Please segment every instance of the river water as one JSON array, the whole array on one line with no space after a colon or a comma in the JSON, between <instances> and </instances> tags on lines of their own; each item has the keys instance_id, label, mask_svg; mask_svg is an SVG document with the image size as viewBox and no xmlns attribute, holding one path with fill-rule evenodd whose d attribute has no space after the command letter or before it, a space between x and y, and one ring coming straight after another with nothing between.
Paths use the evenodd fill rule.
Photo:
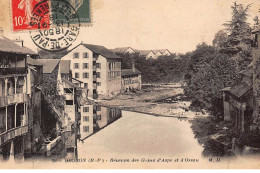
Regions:
<instances>
[{"instance_id":1,"label":"river water","mask_svg":"<svg viewBox=\"0 0 260 173\"><path fill-rule=\"evenodd\" d=\"M102 158L110 162L111 160L135 158L140 159L146 158L144 159L177 158L188 158L201 159L201 156L203 149L194 137L194 135L190 127L190 122L183 120L181 121L175 118L167 117L160 117L152 116L147 114L123 111L122 113L122 117L94 135L84 140L84 143L80 142L78 144L78 158L92 157L95 158Z\"/></svg>"}]
</instances>

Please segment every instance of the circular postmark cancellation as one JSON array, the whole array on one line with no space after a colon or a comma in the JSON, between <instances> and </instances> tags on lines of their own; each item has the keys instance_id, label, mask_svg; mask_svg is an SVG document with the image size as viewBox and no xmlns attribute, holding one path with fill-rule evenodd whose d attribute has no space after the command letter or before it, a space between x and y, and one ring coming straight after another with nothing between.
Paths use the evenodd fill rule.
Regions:
<instances>
[{"instance_id":1,"label":"circular postmark cancellation","mask_svg":"<svg viewBox=\"0 0 260 173\"><path fill-rule=\"evenodd\" d=\"M72 45L72 43L76 40L79 33L80 26L80 22L79 17L74 8L68 3L61 0L45 0L38 3L34 8L32 12L32 18L31 16L30 26L37 26L38 30L31 30L30 33L31 38L36 45L40 48L47 51L57 51L65 49Z\"/></svg>"}]
</instances>

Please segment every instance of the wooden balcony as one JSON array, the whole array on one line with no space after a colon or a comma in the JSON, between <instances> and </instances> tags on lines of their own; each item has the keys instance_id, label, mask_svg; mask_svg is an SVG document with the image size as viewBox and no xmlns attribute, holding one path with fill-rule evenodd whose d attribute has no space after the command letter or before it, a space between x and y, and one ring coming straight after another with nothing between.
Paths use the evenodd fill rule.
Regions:
<instances>
[{"instance_id":1,"label":"wooden balcony","mask_svg":"<svg viewBox=\"0 0 260 173\"><path fill-rule=\"evenodd\" d=\"M12 104L18 103L22 103L27 102L28 99L27 94L23 93L17 93L19 94L9 95L4 97L0 97L0 107L2 107Z\"/></svg>"},{"instance_id":2,"label":"wooden balcony","mask_svg":"<svg viewBox=\"0 0 260 173\"><path fill-rule=\"evenodd\" d=\"M28 126L26 125L27 126L22 126L11 129L5 132L0 134L0 146L6 143L7 142L8 142L18 136L21 136L26 134L27 132L28 134Z\"/></svg>"},{"instance_id":3,"label":"wooden balcony","mask_svg":"<svg viewBox=\"0 0 260 173\"><path fill-rule=\"evenodd\" d=\"M12 74L10 75L15 74L26 74L26 68L24 67L16 67L18 68L12 67L8 67L10 68L0 68L0 75L8 75Z\"/></svg>"}]
</instances>

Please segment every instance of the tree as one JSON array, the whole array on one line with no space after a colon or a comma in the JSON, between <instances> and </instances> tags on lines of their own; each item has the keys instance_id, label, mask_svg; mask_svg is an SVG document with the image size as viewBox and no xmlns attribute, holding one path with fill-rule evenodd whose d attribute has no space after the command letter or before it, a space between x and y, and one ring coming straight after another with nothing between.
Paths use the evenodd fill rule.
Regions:
<instances>
[{"instance_id":1,"label":"tree","mask_svg":"<svg viewBox=\"0 0 260 173\"><path fill-rule=\"evenodd\" d=\"M223 30L219 30L221 31L218 31L215 35L213 42L213 46L217 48L219 50L224 47L226 42L227 42L228 37L227 33Z\"/></svg>"},{"instance_id":2,"label":"tree","mask_svg":"<svg viewBox=\"0 0 260 173\"><path fill-rule=\"evenodd\" d=\"M241 70L249 64L251 60L252 55L251 54L251 29L248 22L247 21L248 15L248 11L251 5L247 5L245 8L242 4L237 4L235 1L233 6L231 6L232 10L232 20L224 24L227 28L227 30L229 33L227 40L224 45L224 47L220 50L224 53L237 60L237 68Z\"/></svg>"}]
</instances>

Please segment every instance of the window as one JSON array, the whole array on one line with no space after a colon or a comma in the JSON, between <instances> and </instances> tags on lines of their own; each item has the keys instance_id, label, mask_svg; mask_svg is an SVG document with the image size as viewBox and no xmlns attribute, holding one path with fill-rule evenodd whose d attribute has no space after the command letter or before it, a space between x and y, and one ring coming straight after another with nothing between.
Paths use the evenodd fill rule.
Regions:
<instances>
[{"instance_id":1,"label":"window","mask_svg":"<svg viewBox=\"0 0 260 173\"><path fill-rule=\"evenodd\" d=\"M97 86L101 86L101 82L97 82Z\"/></svg>"},{"instance_id":2,"label":"window","mask_svg":"<svg viewBox=\"0 0 260 173\"><path fill-rule=\"evenodd\" d=\"M88 69L88 63L83 63L83 69Z\"/></svg>"},{"instance_id":3,"label":"window","mask_svg":"<svg viewBox=\"0 0 260 173\"><path fill-rule=\"evenodd\" d=\"M101 64L100 63L96 63L96 68L102 69L101 68Z\"/></svg>"},{"instance_id":4,"label":"window","mask_svg":"<svg viewBox=\"0 0 260 173\"><path fill-rule=\"evenodd\" d=\"M79 69L79 63L74 63L74 69Z\"/></svg>"},{"instance_id":5,"label":"window","mask_svg":"<svg viewBox=\"0 0 260 173\"><path fill-rule=\"evenodd\" d=\"M64 92L67 93L73 93L73 88L64 88Z\"/></svg>"},{"instance_id":6,"label":"window","mask_svg":"<svg viewBox=\"0 0 260 173\"><path fill-rule=\"evenodd\" d=\"M75 78L79 78L79 73L75 73Z\"/></svg>"},{"instance_id":7,"label":"window","mask_svg":"<svg viewBox=\"0 0 260 173\"><path fill-rule=\"evenodd\" d=\"M89 116L83 116L83 121L88 122L89 120Z\"/></svg>"},{"instance_id":8,"label":"window","mask_svg":"<svg viewBox=\"0 0 260 173\"><path fill-rule=\"evenodd\" d=\"M83 112L89 112L89 107L83 107Z\"/></svg>"},{"instance_id":9,"label":"window","mask_svg":"<svg viewBox=\"0 0 260 173\"><path fill-rule=\"evenodd\" d=\"M101 120L101 115L97 115L97 120Z\"/></svg>"},{"instance_id":10,"label":"window","mask_svg":"<svg viewBox=\"0 0 260 173\"><path fill-rule=\"evenodd\" d=\"M78 59L79 57L79 53L74 53L73 56L74 59Z\"/></svg>"},{"instance_id":11,"label":"window","mask_svg":"<svg viewBox=\"0 0 260 173\"><path fill-rule=\"evenodd\" d=\"M83 126L83 132L89 132L89 126Z\"/></svg>"},{"instance_id":12,"label":"window","mask_svg":"<svg viewBox=\"0 0 260 173\"><path fill-rule=\"evenodd\" d=\"M89 78L89 74L86 72L84 73L83 74L83 78Z\"/></svg>"},{"instance_id":13,"label":"window","mask_svg":"<svg viewBox=\"0 0 260 173\"><path fill-rule=\"evenodd\" d=\"M86 51L84 54L83 52L83 57L86 58L88 58L88 53Z\"/></svg>"},{"instance_id":14,"label":"window","mask_svg":"<svg viewBox=\"0 0 260 173\"><path fill-rule=\"evenodd\" d=\"M66 100L66 105L73 105L73 100Z\"/></svg>"},{"instance_id":15,"label":"window","mask_svg":"<svg viewBox=\"0 0 260 173\"><path fill-rule=\"evenodd\" d=\"M101 106L97 106L97 111L101 111Z\"/></svg>"},{"instance_id":16,"label":"window","mask_svg":"<svg viewBox=\"0 0 260 173\"><path fill-rule=\"evenodd\" d=\"M88 83L84 83L84 88L88 88Z\"/></svg>"},{"instance_id":17,"label":"window","mask_svg":"<svg viewBox=\"0 0 260 173\"><path fill-rule=\"evenodd\" d=\"M97 72L96 75L97 78L100 78L101 75L100 72Z\"/></svg>"}]
</instances>

